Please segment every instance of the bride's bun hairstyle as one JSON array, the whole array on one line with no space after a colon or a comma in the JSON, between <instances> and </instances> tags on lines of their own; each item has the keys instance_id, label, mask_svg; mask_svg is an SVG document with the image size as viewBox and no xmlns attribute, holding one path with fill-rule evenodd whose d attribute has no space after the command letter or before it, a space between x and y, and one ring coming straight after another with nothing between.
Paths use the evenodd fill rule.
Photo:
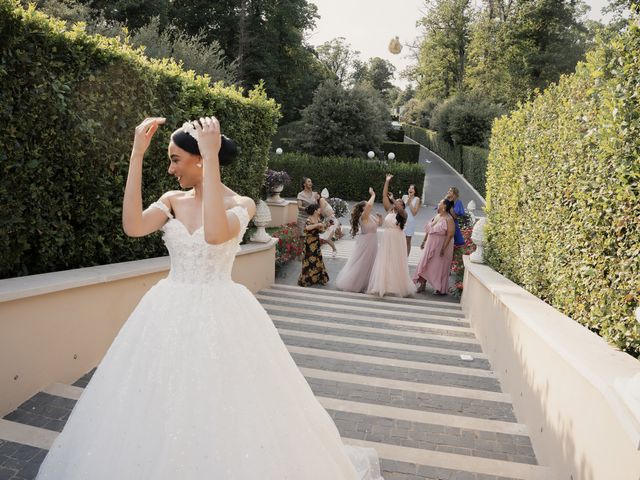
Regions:
<instances>
[{"instance_id":1,"label":"bride's bun hairstyle","mask_svg":"<svg viewBox=\"0 0 640 480\"><path fill-rule=\"evenodd\" d=\"M190 122L186 122L182 127L172 133L171 139L176 146L194 155L201 155L198 145L197 138L197 132ZM236 158L239 153L239 148L233 140L221 134L221 146L218 155L220 165L225 166L230 165Z\"/></svg>"}]
</instances>

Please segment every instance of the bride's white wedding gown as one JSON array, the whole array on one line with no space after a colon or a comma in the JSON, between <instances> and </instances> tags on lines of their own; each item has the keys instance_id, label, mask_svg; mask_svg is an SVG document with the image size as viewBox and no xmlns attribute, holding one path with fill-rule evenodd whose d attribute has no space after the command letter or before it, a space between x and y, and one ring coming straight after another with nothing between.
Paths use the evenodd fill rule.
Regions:
<instances>
[{"instance_id":1,"label":"bride's white wedding gown","mask_svg":"<svg viewBox=\"0 0 640 480\"><path fill-rule=\"evenodd\" d=\"M202 227L191 234L160 202L153 203L170 217L163 228L165 241L171 257L171 272L144 296L115 339L74 409L63 431L55 441L40 469L37 479L68 480L258 480L380 480L378 459L375 450L345 447L331 418L318 402L293 361L268 315L249 290L231 280L232 266L249 219L245 208L233 207L242 227L239 236L219 245L206 244Z\"/></svg>"}]
</instances>

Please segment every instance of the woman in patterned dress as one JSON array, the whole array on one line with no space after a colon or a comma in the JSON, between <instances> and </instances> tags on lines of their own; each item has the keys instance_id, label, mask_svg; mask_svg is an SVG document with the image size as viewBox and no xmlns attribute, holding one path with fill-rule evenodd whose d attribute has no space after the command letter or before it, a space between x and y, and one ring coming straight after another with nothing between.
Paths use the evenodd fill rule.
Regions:
<instances>
[{"instance_id":1,"label":"woman in patterned dress","mask_svg":"<svg viewBox=\"0 0 640 480\"><path fill-rule=\"evenodd\" d=\"M324 285L329 282L329 277L326 271L322 255L320 243L320 233L324 230L324 226L320 219L320 212L318 204L312 204L307 207L306 213L308 217L305 223L305 227L304 250L302 264L302 270L298 280L298 285L305 287L318 284Z\"/></svg>"}]
</instances>

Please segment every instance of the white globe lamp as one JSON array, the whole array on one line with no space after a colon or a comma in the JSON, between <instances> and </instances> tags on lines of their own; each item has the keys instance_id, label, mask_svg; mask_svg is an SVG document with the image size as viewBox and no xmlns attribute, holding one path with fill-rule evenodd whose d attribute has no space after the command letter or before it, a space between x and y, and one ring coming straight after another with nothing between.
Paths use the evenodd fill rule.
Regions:
<instances>
[{"instance_id":1,"label":"white globe lamp","mask_svg":"<svg viewBox=\"0 0 640 480\"><path fill-rule=\"evenodd\" d=\"M373 151L369 151L367 154L367 155L369 159L373 159L375 157L375 153Z\"/></svg>"},{"instance_id":2,"label":"white globe lamp","mask_svg":"<svg viewBox=\"0 0 640 480\"><path fill-rule=\"evenodd\" d=\"M387 156L390 161L391 161L395 160L396 156L395 157L395 153L391 152Z\"/></svg>"},{"instance_id":3,"label":"white globe lamp","mask_svg":"<svg viewBox=\"0 0 640 480\"><path fill-rule=\"evenodd\" d=\"M276 154L279 155L281 155L283 153L283 149L279 147L276 150Z\"/></svg>"}]
</instances>

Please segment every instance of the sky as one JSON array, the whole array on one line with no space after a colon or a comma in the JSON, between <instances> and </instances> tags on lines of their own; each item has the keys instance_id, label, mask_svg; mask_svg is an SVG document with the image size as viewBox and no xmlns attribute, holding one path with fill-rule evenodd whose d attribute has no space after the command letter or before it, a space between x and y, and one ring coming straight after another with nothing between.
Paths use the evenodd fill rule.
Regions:
<instances>
[{"instance_id":1,"label":"sky","mask_svg":"<svg viewBox=\"0 0 640 480\"><path fill-rule=\"evenodd\" d=\"M354 50L359 51L362 61L377 56L388 60L396 67L395 84L401 87L406 86L406 81L401 80L399 73L415 61L408 45L415 43L421 32L416 26L416 22L424 15L425 0L309 0L317 6L320 18L316 20L316 28L308 34L308 42L312 45L317 46L336 37L344 37ZM600 9L607 4L607 0L585 0L591 8L588 17L597 20L601 19ZM396 55L391 54L388 50L389 41L397 35L403 45L402 53Z\"/></svg>"}]
</instances>

